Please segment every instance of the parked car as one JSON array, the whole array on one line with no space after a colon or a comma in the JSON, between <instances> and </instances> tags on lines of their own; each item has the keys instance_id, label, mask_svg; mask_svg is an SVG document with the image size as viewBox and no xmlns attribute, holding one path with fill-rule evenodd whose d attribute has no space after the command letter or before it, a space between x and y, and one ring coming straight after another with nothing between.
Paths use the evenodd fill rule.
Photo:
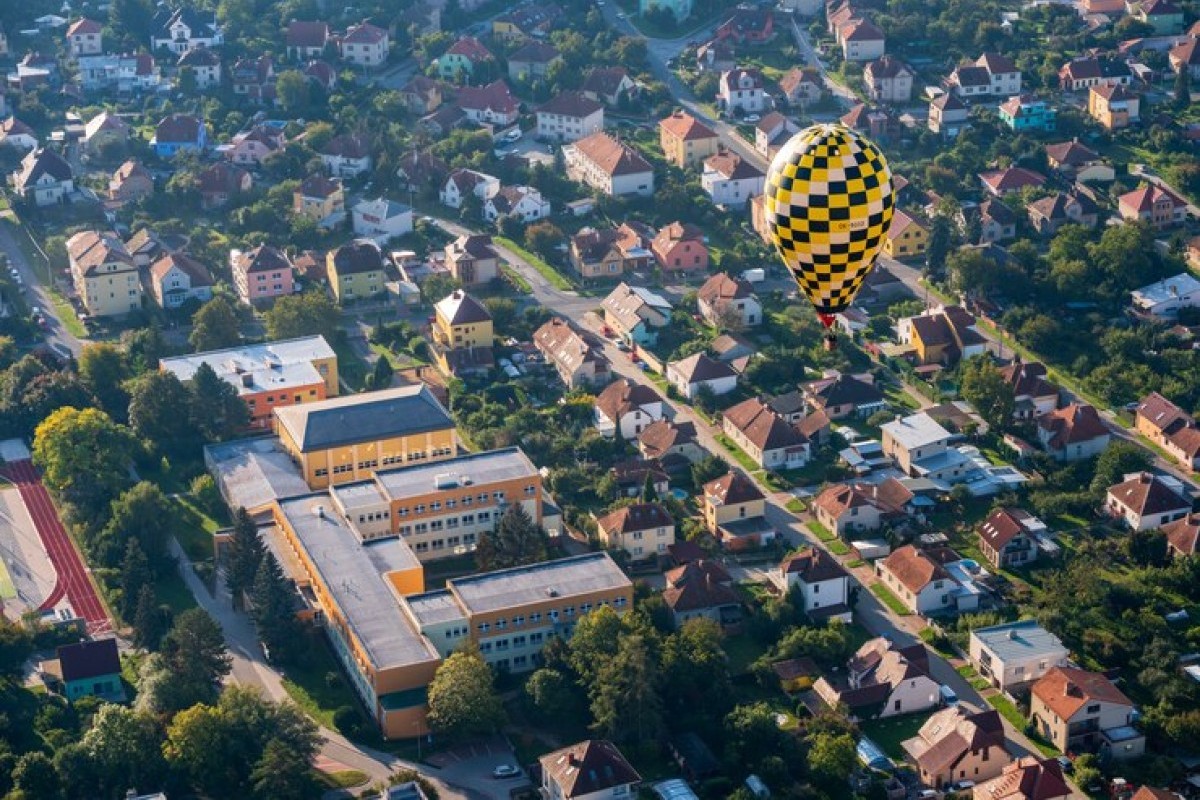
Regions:
<instances>
[{"instance_id":1,"label":"parked car","mask_svg":"<svg viewBox=\"0 0 1200 800\"><path fill-rule=\"evenodd\" d=\"M943 705L948 706L956 705L959 701L958 697L951 687L943 684L939 686L940 699Z\"/></svg>"},{"instance_id":2,"label":"parked car","mask_svg":"<svg viewBox=\"0 0 1200 800\"><path fill-rule=\"evenodd\" d=\"M499 779L505 779L514 778L520 776L521 772L520 768L515 765L509 764L503 764L494 768L492 772L493 777Z\"/></svg>"}]
</instances>

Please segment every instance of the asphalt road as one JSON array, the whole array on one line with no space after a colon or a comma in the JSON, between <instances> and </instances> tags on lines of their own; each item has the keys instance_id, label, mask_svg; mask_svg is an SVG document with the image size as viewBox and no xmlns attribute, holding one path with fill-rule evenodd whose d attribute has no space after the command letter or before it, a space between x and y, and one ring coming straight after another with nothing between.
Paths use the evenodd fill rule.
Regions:
<instances>
[{"instance_id":1,"label":"asphalt road","mask_svg":"<svg viewBox=\"0 0 1200 800\"><path fill-rule=\"evenodd\" d=\"M25 300L30 307L37 306L48 321L49 330L45 332L45 339L50 346L60 352L64 349L77 356L82 349L84 342L70 334L63 324L40 277L28 260L14 237L23 233L16 231L12 225L0 224L0 252L7 254L10 266L15 267L21 276L25 290Z\"/></svg>"}]
</instances>

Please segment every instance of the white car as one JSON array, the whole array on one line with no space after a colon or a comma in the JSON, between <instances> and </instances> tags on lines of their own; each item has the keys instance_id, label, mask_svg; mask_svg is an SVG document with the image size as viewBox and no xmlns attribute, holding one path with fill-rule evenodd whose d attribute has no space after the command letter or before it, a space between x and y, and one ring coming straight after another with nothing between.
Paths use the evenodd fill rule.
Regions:
<instances>
[{"instance_id":1,"label":"white car","mask_svg":"<svg viewBox=\"0 0 1200 800\"><path fill-rule=\"evenodd\" d=\"M522 137L523 133L519 128L515 128L506 133L503 137L503 141L511 143L518 141Z\"/></svg>"},{"instance_id":2,"label":"white car","mask_svg":"<svg viewBox=\"0 0 1200 800\"><path fill-rule=\"evenodd\" d=\"M521 775L521 771L519 767L511 764L503 764L494 768L492 774L494 778L501 779L515 778Z\"/></svg>"},{"instance_id":3,"label":"white car","mask_svg":"<svg viewBox=\"0 0 1200 800\"><path fill-rule=\"evenodd\" d=\"M760 116L756 114L750 114L745 117L744 121L748 123L756 123L760 121Z\"/></svg>"},{"instance_id":4,"label":"white car","mask_svg":"<svg viewBox=\"0 0 1200 800\"><path fill-rule=\"evenodd\" d=\"M617 14L617 18L620 20L626 20L628 15L622 12Z\"/></svg>"}]
</instances>

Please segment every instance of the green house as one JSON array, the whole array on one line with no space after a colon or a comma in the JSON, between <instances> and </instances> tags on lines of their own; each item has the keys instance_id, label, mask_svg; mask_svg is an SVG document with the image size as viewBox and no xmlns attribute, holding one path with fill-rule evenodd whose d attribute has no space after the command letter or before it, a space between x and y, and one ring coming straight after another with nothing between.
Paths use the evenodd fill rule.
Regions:
<instances>
[{"instance_id":1,"label":"green house","mask_svg":"<svg viewBox=\"0 0 1200 800\"><path fill-rule=\"evenodd\" d=\"M115 637L61 646L57 648L58 674L62 683L62 693L70 702L86 696L93 696L116 702L124 701L125 696L120 674L121 668Z\"/></svg>"}]
</instances>

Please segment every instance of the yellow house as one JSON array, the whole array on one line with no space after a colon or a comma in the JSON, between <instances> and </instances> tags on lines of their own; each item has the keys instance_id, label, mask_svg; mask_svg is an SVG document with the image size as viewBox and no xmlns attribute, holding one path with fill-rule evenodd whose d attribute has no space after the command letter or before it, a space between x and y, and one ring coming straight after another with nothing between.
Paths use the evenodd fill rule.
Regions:
<instances>
[{"instance_id":1,"label":"yellow house","mask_svg":"<svg viewBox=\"0 0 1200 800\"><path fill-rule=\"evenodd\" d=\"M385 277L383 256L378 244L368 239L357 239L328 253L326 267L327 279L339 304L374 297L385 293Z\"/></svg>"},{"instance_id":2,"label":"yellow house","mask_svg":"<svg viewBox=\"0 0 1200 800\"><path fill-rule=\"evenodd\" d=\"M275 408L275 430L284 449L299 466L306 483L313 489L369 478L379 469L452 458L457 454L457 439L453 419L424 384L331 399L313 403Z\"/></svg>"},{"instance_id":3,"label":"yellow house","mask_svg":"<svg viewBox=\"0 0 1200 800\"><path fill-rule=\"evenodd\" d=\"M438 366L445 375L457 375L490 370L493 363L492 347L494 334L493 321L488 309L463 290L457 290L436 304L433 332L433 349Z\"/></svg>"},{"instance_id":4,"label":"yellow house","mask_svg":"<svg viewBox=\"0 0 1200 800\"><path fill-rule=\"evenodd\" d=\"M298 216L306 217L326 226L334 224L345 214L345 197L341 180L337 178L330 178L320 175L314 175L303 181L293 194L293 212Z\"/></svg>"},{"instance_id":5,"label":"yellow house","mask_svg":"<svg viewBox=\"0 0 1200 800\"><path fill-rule=\"evenodd\" d=\"M706 525L711 532L716 533L719 527L744 520L751 520L763 517L765 510L765 498L756 486L740 472L732 471L724 476L708 483L703 487L702 510Z\"/></svg>"},{"instance_id":6,"label":"yellow house","mask_svg":"<svg viewBox=\"0 0 1200 800\"><path fill-rule=\"evenodd\" d=\"M123 315L142 308L142 289L138 269L124 244L113 234L103 234L93 231L76 233L66 244L71 274L75 288L88 314L99 317Z\"/></svg>"},{"instance_id":7,"label":"yellow house","mask_svg":"<svg viewBox=\"0 0 1200 800\"><path fill-rule=\"evenodd\" d=\"M1100 84L1102 85L1089 87L1088 104L1089 115L1104 128L1111 131L1126 128L1140 119L1140 97L1120 84Z\"/></svg>"},{"instance_id":8,"label":"yellow house","mask_svg":"<svg viewBox=\"0 0 1200 800\"><path fill-rule=\"evenodd\" d=\"M681 110L677 110L670 116L660 121L660 143L667 161L683 168L693 164L698 164L718 152L719 135L691 115Z\"/></svg>"},{"instance_id":9,"label":"yellow house","mask_svg":"<svg viewBox=\"0 0 1200 800\"><path fill-rule=\"evenodd\" d=\"M883 247L884 254L895 259L903 259L918 256L924 254L928 244L929 232L923 225L901 210L897 209L894 213L893 220Z\"/></svg>"}]
</instances>

